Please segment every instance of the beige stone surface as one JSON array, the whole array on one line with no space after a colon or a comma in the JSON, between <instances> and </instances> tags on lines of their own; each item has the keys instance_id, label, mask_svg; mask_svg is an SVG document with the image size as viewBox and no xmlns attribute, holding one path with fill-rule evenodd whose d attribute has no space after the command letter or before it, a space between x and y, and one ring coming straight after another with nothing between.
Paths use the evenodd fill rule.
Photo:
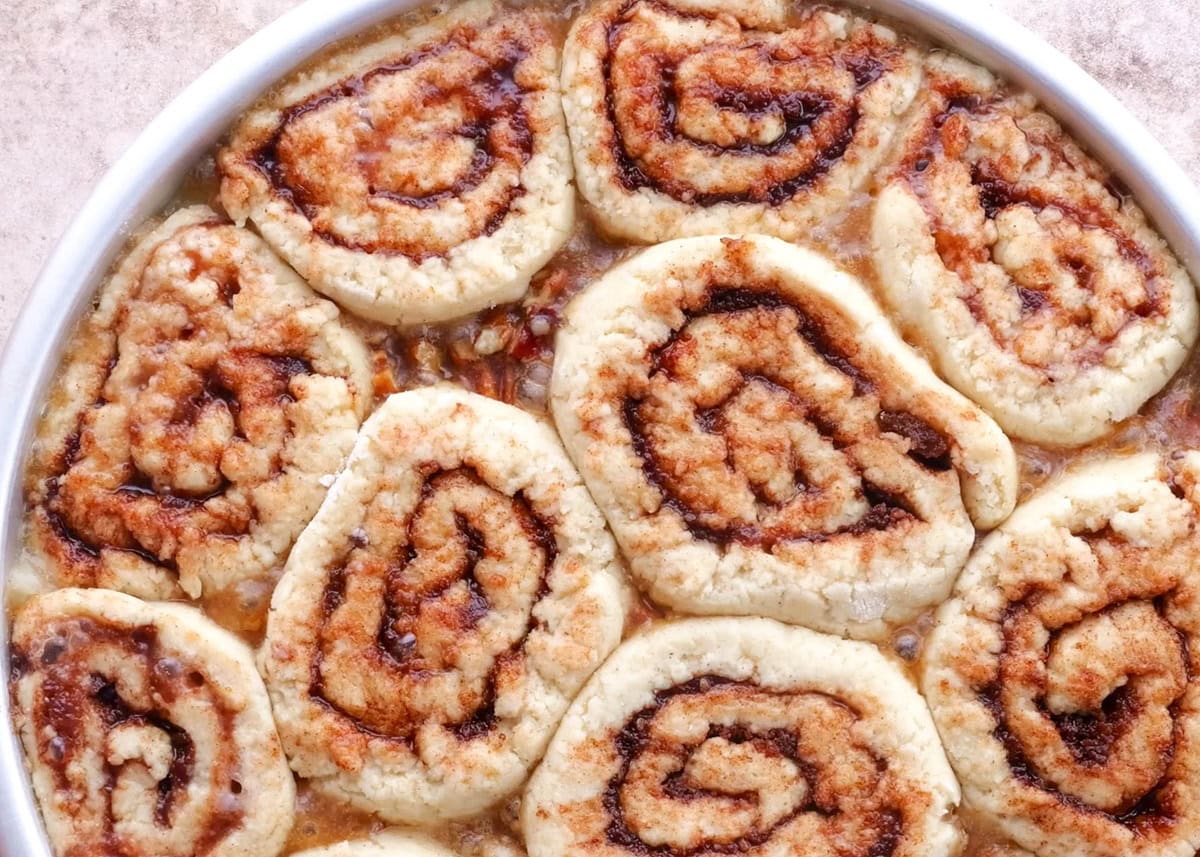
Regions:
<instances>
[{"instance_id":1,"label":"beige stone surface","mask_svg":"<svg viewBox=\"0 0 1200 857\"><path fill-rule=\"evenodd\" d=\"M5 338L25 296L56 241L103 172L115 161L137 133L173 95L241 39L296 4L291 0L0 0L0 92L0 189L0 340ZM1200 174L1200 0L987 0L1011 14L1073 57L1121 98L1151 129L1198 182Z\"/></svg>"}]
</instances>

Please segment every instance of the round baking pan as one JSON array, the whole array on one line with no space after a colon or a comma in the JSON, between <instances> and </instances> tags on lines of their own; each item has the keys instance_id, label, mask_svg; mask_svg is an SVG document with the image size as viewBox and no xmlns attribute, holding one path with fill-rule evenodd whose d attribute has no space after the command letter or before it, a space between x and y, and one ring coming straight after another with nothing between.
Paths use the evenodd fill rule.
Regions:
<instances>
[{"instance_id":1,"label":"round baking pan","mask_svg":"<svg viewBox=\"0 0 1200 857\"><path fill-rule=\"evenodd\" d=\"M317 50L417 5L421 0L309 0L242 43L189 86L145 130L95 189L51 255L14 326L0 364L0 398L8 415L0 424L0 584L20 547L23 472L30 440L65 340L132 228L161 208L175 192L187 172L258 95ZM871 0L853 4L976 60L1031 92L1126 184L1197 280L1200 276L1200 197L1188 178L1150 134L1111 94L1070 60L1000 12L959 0ZM0 670L0 820L0 857L49 857L50 853L11 723L8 696L9 660L1 657ZM0 622L0 649L7 651L7 624Z\"/></svg>"}]
</instances>

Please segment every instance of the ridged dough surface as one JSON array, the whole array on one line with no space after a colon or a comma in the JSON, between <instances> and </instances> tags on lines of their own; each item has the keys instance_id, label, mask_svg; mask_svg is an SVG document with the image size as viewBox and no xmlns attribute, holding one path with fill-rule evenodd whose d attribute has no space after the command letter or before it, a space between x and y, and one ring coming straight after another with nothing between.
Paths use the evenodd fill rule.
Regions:
<instances>
[{"instance_id":1,"label":"ridged dough surface","mask_svg":"<svg viewBox=\"0 0 1200 857\"><path fill-rule=\"evenodd\" d=\"M293 820L294 783L273 724L266 692L247 646L192 608L175 604L152 604L112 591L65 589L33 599L16 615L12 631L12 692L16 732L23 744L48 836L58 857L273 857L281 852Z\"/></svg>"},{"instance_id":2,"label":"ridged dough surface","mask_svg":"<svg viewBox=\"0 0 1200 857\"><path fill-rule=\"evenodd\" d=\"M656 601L689 613L760 614L837 633L874 636L945 598L972 545L975 524L990 527L1007 517L1016 499L1015 457L1009 442L988 416L944 384L898 337L860 284L821 257L773 238L746 236L685 239L660 245L611 270L571 303L558 339L550 402L558 429L619 541L635 576Z\"/></svg>"},{"instance_id":3,"label":"ridged dough surface","mask_svg":"<svg viewBox=\"0 0 1200 857\"><path fill-rule=\"evenodd\" d=\"M960 794L924 703L899 670L870 645L829 637L764 619L694 619L657 627L624 643L577 697L527 790L521 811L530 857L646 855L795 854L847 857L951 857L959 852L962 837L952 818Z\"/></svg>"},{"instance_id":4,"label":"ridged dough surface","mask_svg":"<svg viewBox=\"0 0 1200 857\"><path fill-rule=\"evenodd\" d=\"M627 596L614 545L598 512L550 428L519 409L452 388L434 388L394 395L369 419L347 465L315 519L299 540L273 598L262 662L284 744L295 771L319 789L391 821L422 824L480 813L518 789L535 763L581 683L622 638Z\"/></svg>"},{"instance_id":5,"label":"ridged dough surface","mask_svg":"<svg viewBox=\"0 0 1200 857\"><path fill-rule=\"evenodd\" d=\"M956 586L956 597L941 608L926 647L922 686L968 801L1021 845L1043 857L1192 857L1200 842L1200 595L1194 571L1200 564L1200 453L1186 452L1163 461L1151 453L1092 463L1047 487L979 545Z\"/></svg>"}]
</instances>

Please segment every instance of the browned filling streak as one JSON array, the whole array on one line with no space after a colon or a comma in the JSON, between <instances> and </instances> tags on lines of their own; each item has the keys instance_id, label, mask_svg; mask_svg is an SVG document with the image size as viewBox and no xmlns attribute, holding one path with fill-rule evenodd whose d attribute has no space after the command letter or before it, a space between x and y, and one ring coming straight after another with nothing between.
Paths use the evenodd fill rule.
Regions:
<instances>
[{"instance_id":1,"label":"browned filling streak","mask_svg":"<svg viewBox=\"0 0 1200 857\"><path fill-rule=\"evenodd\" d=\"M472 142L473 154L469 166L450 186L422 193L409 189L395 189L377 181L370 171L368 157L360 166L367 180L369 201L383 200L415 210L427 210L463 197L478 188L501 160L525 165L532 155L534 140L524 102L525 94L514 79L517 67L528 54L521 45L507 45L504 57L485 72L453 89L439 88L429 99L444 104L458 99L466 105L469 120L448 135ZM453 49L463 49L467 36L458 32L441 45L414 53L339 84L287 109L270 139L251 157L254 164L269 179L275 194L284 199L311 221L317 219L324 208L336 204L328 188L308 187L280 146L287 129L305 117L348 98L364 105L372 96L372 83L433 61ZM392 243L381 237L374 240L353 240L331 229L317 227L314 232L328 243L368 253L406 256L417 261L445 254L431 250L428 242ZM524 190L519 184L509 188L503 196L487 201L489 212L480 234L491 235L499 228ZM372 128L370 134L379 139L377 156L387 158L388 138L403 131L402 127ZM290 156L318 162L325 154L317 148ZM359 119L371 124L370 111L365 106L356 113ZM341 133L352 134L351 129L341 129Z\"/></svg>"},{"instance_id":2,"label":"browned filling streak","mask_svg":"<svg viewBox=\"0 0 1200 857\"><path fill-rule=\"evenodd\" d=\"M623 419L645 476L660 492L665 507L677 513L694 537L717 544L736 543L770 549L781 542L816 542L886 530L921 519L911 501L862 477L860 497L868 502L870 509L855 522L832 531L793 532L779 527L764 527L750 520L730 520L719 526L712 525L710 516L683 498L677 479L682 463L671 460L658 449L652 435L646 400L630 396L623 401ZM676 353L695 344L686 340L689 323L698 318L727 317L764 310L792 312L797 319L796 332L828 366L852 380L856 396L875 394L873 381L834 345L819 321L775 292L719 287L712 290L704 307L687 311L685 324L651 354L651 379L665 377L674 381ZM906 412L881 410L876 417L876 430L901 435L911 443L907 455L928 471L943 472L952 468L950 446L943 435L918 416ZM742 386L757 385L788 401L804 420L814 426L828 446L841 453L860 439L804 402L781 378L756 367L756 371L741 370ZM694 411L694 431L722 436L726 430L723 410L736 393L719 406ZM796 494L821 491L806 479L801 462L792 461ZM761 511L777 509L783 504L750 481ZM726 465L731 472L736 470L731 451L732 441L726 440Z\"/></svg>"},{"instance_id":3,"label":"browned filling streak","mask_svg":"<svg viewBox=\"0 0 1200 857\"><path fill-rule=\"evenodd\" d=\"M1163 273L1158 261L1109 214L1086 197L1076 200L1057 197L1029 182L1015 184L1001 177L994 163L983 159L969 163L971 187L988 222L994 222L1003 211L1022 205L1036 213L1051 210L1084 229L1102 231L1114 241L1122 258L1138 271L1145 284L1145 299L1128 308L1123 326L1101 337L1100 345L1076 356L1087 365L1103 362L1105 347L1117 339L1127 326L1148 317L1169 312L1169 294L1158 282ZM993 247L974 238L949 219L936 201L929 168L949 157L942 130L952 118L987 119L998 107L976 94L946 93L946 107L930 122L925 142L915 145L901 168L933 224L936 249L945 267L967 283L973 283L975 266L998 262L993 257ZM1093 309L1064 307L1047 275L1030 277L1029 273L1012 273L1012 284L1020 300L1022 313L1027 319L1049 313L1071 325L1093 326ZM1087 248L1056 240L1057 263L1072 273L1080 287L1093 291L1098 272L1096 263L1087 258ZM963 298L975 319L989 328L996 343L1005 344L1005 339L978 293L969 293ZM1121 189L1110 182L1105 191L1119 202L1123 200ZM1074 169L1060 152L1055 155L1061 161L1053 168Z\"/></svg>"},{"instance_id":4,"label":"browned filling streak","mask_svg":"<svg viewBox=\"0 0 1200 857\"><path fill-rule=\"evenodd\" d=\"M59 812L80 815L87 813L93 796L79 791L79 778L98 759L105 779L97 788L104 805L103 842L80 844L78 853L92 853L97 844L105 854L138 854L135 844L123 840L116 830L112 801L121 768L108 762L108 749L87 743L121 729L150 727L163 733L170 743L171 761L166 776L157 782L153 820L157 828L171 829L177 805L191 795L210 793L202 824L192 845L196 855L204 855L244 821L239 795L242 790L233 736L236 713L216 691L202 671L189 667L160 650L157 631L153 626L130 628L111 626L94 619L70 619L57 624L32 651L12 650L12 692L28 676L41 676L31 717L38 739L38 761L55 776ZM221 734L203 737L216 750L210 782L195 782L195 747L193 738L171 720L169 709L182 697L204 693L206 709L212 713ZM133 660L146 683L146 697L161 703L162 708L133 705L122 698L117 677L95 672L89 664L92 651L121 650L124 671Z\"/></svg>"},{"instance_id":5,"label":"browned filling streak","mask_svg":"<svg viewBox=\"0 0 1200 857\"><path fill-rule=\"evenodd\" d=\"M451 723L408 697L421 694L421 686L457 668L452 652L421 652L421 629L451 632L456 638L472 634L494 605L475 571L484 558L496 558L499 548L494 537L473 524L464 513L455 512L454 518L458 551L452 564L414 581L408 573L420 555L409 539L393 556L379 557L365 542L352 536L345 561L330 573L322 604L324 632L311 669L310 697L353 723L355 729L376 737L412 745L418 729L431 719L442 723L464 741L488 735L496 724L495 703L507 683L520 674L526 638L539 625L530 608L521 637L496 655L481 686L466 688L459 700L470 713ZM336 642L327 630L335 613L346 605L348 584L354 574L381 573L385 581L385 600L371 650L355 654L363 668L379 672L394 690L386 711L351 711L326 690L325 654ZM542 559L539 568L512 570L511 580L536 574L539 585L530 605L538 603L549 591L549 576L557 557L557 546L552 526L539 516L522 493L507 497L508 512L516 519L528 542ZM422 496L410 518L410 528L424 516L437 514L433 509L438 493L467 486L495 493L474 469L466 466L450 471L439 471L433 464L422 488Z\"/></svg>"},{"instance_id":6,"label":"browned filling streak","mask_svg":"<svg viewBox=\"0 0 1200 857\"><path fill-rule=\"evenodd\" d=\"M650 736L655 719L666 704L681 697L702 697L714 691L762 695L770 693L749 683L714 675L697 677L681 685L655 693L655 702L633 715L614 740L621 767L607 783L602 800L610 820L605 832L608 842L632 854L683 857L712 854L742 854L764 846L802 815L813 814L831 820L846 810L838 804L839 795L816 787L824 773L801 753L797 732L804 724L767 728L737 721L710 724L707 734L691 745L681 745L674 751L681 764L661 783L663 793L678 801L687 802L711 798L722 801L754 802L757 798L753 793L734 794L724 791L712 791L689 780L685 773L687 760L705 742L718 737L733 745L752 745L761 755L790 760L808 783L808 797L768 827L750 831L736 838L710 839L694 847L682 849L665 844L656 845L645 842L629 824L622 797L633 763L646 750L662 751L661 740ZM871 819L857 819L873 832L865 857L889 857L897 851L904 834L903 815L899 808L876 808ZM886 759L874 758L875 772L882 776L889 769ZM829 704L848 709L844 704L831 697L825 697Z\"/></svg>"},{"instance_id":7,"label":"browned filling streak","mask_svg":"<svg viewBox=\"0 0 1200 857\"><path fill-rule=\"evenodd\" d=\"M1019 647L1015 626L1029 616L1036 594L1007 608L1002 621L1003 645L1000 655L1000 679L977 690L978 697L996 723L992 733L1005 749L1009 768L1019 782L1048 794L1063 805L1079 812L1101 816L1129 828L1141 836L1174 825L1176 814L1170 787L1175 775L1172 766L1181 739L1179 709L1182 693L1167 707L1173 724L1171 745L1144 763L1163 772L1155 784L1142 795L1111 811L1101 809L1058 787L1049 778L1054 775L1039 766L1039 748L1027 746L1029 742L1012 726L1002 695L1004 664ZM1130 734L1146 711L1146 703L1139 692L1139 677L1135 675L1110 693L1095 710L1066 713L1050 711L1045 698L1045 688L1035 706L1046 723L1052 724L1079 768L1101 771L1108 765L1117 743ZM1186 638L1176 629L1179 648L1177 654L1190 682L1192 670ZM1155 611L1166 622L1166 596L1152 600ZM1050 630L1050 638L1046 645L1046 657L1057 638L1072 626ZM1161 656L1165 661L1176 654L1164 649ZM1121 605L1110 605L1109 611Z\"/></svg>"},{"instance_id":8,"label":"browned filling streak","mask_svg":"<svg viewBox=\"0 0 1200 857\"><path fill-rule=\"evenodd\" d=\"M141 471L132 459L115 462L111 469L103 469L102 452L88 449L90 428L81 420L80 429L65 445L59 474L47 480L41 511L61 562L71 569L81 584L96 576L102 551L116 550L172 570L180 534L190 530L194 534L236 537L247 534L255 518L248 498L234 503L227 495L236 488L223 474L201 493L189 491ZM294 401L289 389L294 377L312 374L314 368L303 358L234 351L221 357L211 368L189 370L194 377L185 382L163 434L150 441L147 427L132 421L128 428L133 444L144 438L167 460L185 460L195 454L193 432L202 421L221 411L233 420L235 441L258 446L257 438L246 435L242 411L278 409ZM272 472L277 474L282 465L277 452ZM217 460L224 450L208 450ZM95 404L96 409L110 405L102 399Z\"/></svg>"},{"instance_id":9,"label":"browned filling streak","mask_svg":"<svg viewBox=\"0 0 1200 857\"><path fill-rule=\"evenodd\" d=\"M651 0L629 0L609 28L603 66L607 119L612 132L611 149L619 181L628 192L647 187L686 203L705 206L727 203L782 205L803 191L813 187L839 163L855 139L861 119L857 95L852 103L843 103L840 95L830 91L800 91L789 85L732 87L714 80L707 83L705 97L714 107L749 117L778 116L784 130L768 143L741 138L734 145L722 145L709 140L695 139L682 132L678 120L679 98L676 81L679 58L665 57L658 63L653 79L639 79L635 84L638 94L653 98L659 119L654 132L660 140L680 142L715 155L732 155L743 159L773 158L804 145L812 152L804 169L791 175L753 183L741 189L722 192L702 192L689 185L687 176L670 173L671 164L650 164L636 156L625 138L615 102L614 59L629 29L637 27L628 19L635 6L645 5L683 19L705 19L704 13L686 11ZM867 48L845 48L828 60L853 76L859 95L882 77L896 51L880 44ZM754 49L757 63L766 68L782 68L790 64L813 64L811 55L789 60L779 56L766 43L758 44L748 33L747 49Z\"/></svg>"}]
</instances>

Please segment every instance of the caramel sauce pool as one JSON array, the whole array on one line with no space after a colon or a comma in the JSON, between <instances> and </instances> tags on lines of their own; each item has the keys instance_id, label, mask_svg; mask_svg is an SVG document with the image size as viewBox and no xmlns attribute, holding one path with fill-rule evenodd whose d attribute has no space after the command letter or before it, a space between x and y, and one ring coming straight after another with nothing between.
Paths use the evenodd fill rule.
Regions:
<instances>
[{"instance_id":1,"label":"caramel sauce pool","mask_svg":"<svg viewBox=\"0 0 1200 857\"><path fill-rule=\"evenodd\" d=\"M400 330L347 316L373 349L375 394L379 400L394 392L449 381L544 416L553 356L554 335L568 300L611 267L640 249L608 240L590 220L586 203L578 198L576 228L567 244L534 279L526 299L448 323ZM1200 357L1194 352L1178 375L1134 417L1098 442L1074 451L1014 442L1019 457L1021 501L1070 465L1115 453L1200 447L1200 402L1197 397ZM371 815L324 797L301 780L298 784L296 820L284 854L377 833L389 825ZM871 193L863 193L838 217L826 222L803 243L827 255L862 280L878 298L882 292L868 251ZM233 590L205 595L202 607L208 616L256 647L262 640L274 579L248 582ZM466 857L485 857L511 853L495 842L517 842L517 797L495 811L472 821L446 825L434 834ZM934 623L932 610L914 622L894 629L882 648L915 682L920 669L924 639ZM188 176L165 211L202 203L222 212L212 152ZM1007 844L1003 836L967 808L959 814L970 841L963 857L982 855L992 846ZM564 3L508 1L515 5L551 8L560 41L585 0ZM440 3L397 18L350 41L350 45L377 37L380 33L422 21L450 4ZM672 618L644 600L636 606L626 627L626 638L651 624ZM323 54L349 46L342 41Z\"/></svg>"}]
</instances>

